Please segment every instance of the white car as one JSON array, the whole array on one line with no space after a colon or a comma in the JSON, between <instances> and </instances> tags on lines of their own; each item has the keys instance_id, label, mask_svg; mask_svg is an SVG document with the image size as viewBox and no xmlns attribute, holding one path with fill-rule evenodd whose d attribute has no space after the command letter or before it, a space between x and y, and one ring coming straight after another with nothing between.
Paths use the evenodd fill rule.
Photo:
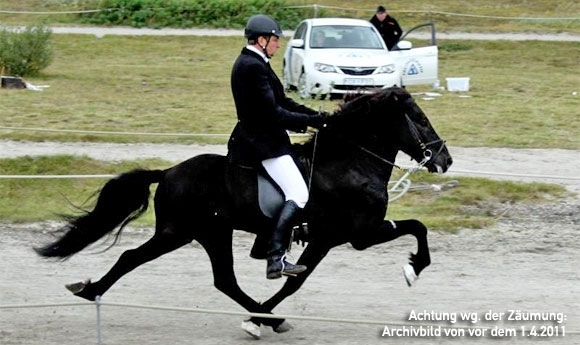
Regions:
<instances>
[{"instance_id":1,"label":"white car","mask_svg":"<svg viewBox=\"0 0 580 345\"><path fill-rule=\"evenodd\" d=\"M400 86L420 84L434 84L438 77L438 52L434 37L434 27L431 23L422 25L415 28L431 25L432 35L430 44L425 47L413 48L411 42L401 40L393 50L388 51L378 31L369 21L358 19L334 18L315 18L302 21L298 26L285 51L283 62L283 81L287 90L297 89L302 98L331 95L339 95L351 92L369 92L374 89L388 87L395 85Z\"/></svg>"}]
</instances>

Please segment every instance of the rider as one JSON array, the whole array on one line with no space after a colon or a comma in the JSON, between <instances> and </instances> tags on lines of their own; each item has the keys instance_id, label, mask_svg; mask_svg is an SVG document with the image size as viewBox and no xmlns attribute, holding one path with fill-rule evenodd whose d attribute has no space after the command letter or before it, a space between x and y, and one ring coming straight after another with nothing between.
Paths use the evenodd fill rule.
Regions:
<instances>
[{"instance_id":1,"label":"rider","mask_svg":"<svg viewBox=\"0 0 580 345\"><path fill-rule=\"evenodd\" d=\"M252 166L262 166L285 194L285 202L279 214L271 240L267 263L267 279L275 279L285 275L294 276L306 270L306 266L293 264L285 260L285 254L290 242L291 232L301 211L308 201L309 193L307 186L291 154L291 143L287 131L305 132L307 126L319 128L323 125L326 115L295 102L285 95L283 86L268 62L280 47L279 39L283 34L277 22L267 15L255 15L249 18L245 28L246 45L233 65L231 76L231 86L237 113L238 121L230 137L228 144L228 157L231 162Z\"/></svg>"}]
</instances>

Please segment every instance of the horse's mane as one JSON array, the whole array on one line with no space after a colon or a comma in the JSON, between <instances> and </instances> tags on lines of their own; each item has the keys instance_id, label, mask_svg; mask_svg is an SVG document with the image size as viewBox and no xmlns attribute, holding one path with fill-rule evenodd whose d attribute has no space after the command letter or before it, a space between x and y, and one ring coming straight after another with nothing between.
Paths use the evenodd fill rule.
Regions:
<instances>
[{"instance_id":1,"label":"horse's mane","mask_svg":"<svg viewBox=\"0 0 580 345\"><path fill-rule=\"evenodd\" d=\"M364 116L370 112L372 103L384 101L390 98L392 94L400 93L403 89L395 87L380 89L372 93L365 94L359 93L355 93L347 94L339 105L337 110L328 117L327 122L327 127L332 128L340 132L344 135L348 133L348 129L351 128L364 120ZM310 144L316 139L312 135L309 140L304 145Z\"/></svg>"},{"instance_id":2,"label":"horse's mane","mask_svg":"<svg viewBox=\"0 0 580 345\"><path fill-rule=\"evenodd\" d=\"M391 88L380 89L372 93L364 94L359 93L347 94L339 106L339 109L330 116L328 120L329 124L333 122L348 121L338 119L352 117L353 115L359 118L369 112L372 104L390 99L392 94L397 93L397 91L402 89L393 87Z\"/></svg>"}]
</instances>

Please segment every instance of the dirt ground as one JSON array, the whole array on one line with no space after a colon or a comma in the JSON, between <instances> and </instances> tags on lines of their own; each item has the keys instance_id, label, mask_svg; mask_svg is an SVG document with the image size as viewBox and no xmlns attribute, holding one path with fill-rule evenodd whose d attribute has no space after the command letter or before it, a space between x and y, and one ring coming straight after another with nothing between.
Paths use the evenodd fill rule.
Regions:
<instances>
[{"instance_id":1,"label":"dirt ground","mask_svg":"<svg viewBox=\"0 0 580 345\"><path fill-rule=\"evenodd\" d=\"M290 344L441 344L451 342L498 343L497 339L490 337L381 337L385 327L402 328L391 324L406 321L411 313L430 312L451 314L465 312L476 313L480 319L475 326L518 330L521 323L512 321L484 322L486 312L508 313L512 310L520 310L524 313L564 313L565 321L560 324L549 321L522 324L550 327L564 325L569 334L564 337L546 337L543 341L558 344L580 344L580 297L578 265L578 202L552 204L553 215L547 219L533 217L534 209L514 209L506 219L491 229L465 231L457 235L433 232L429 235L433 262L424 272L415 286L408 289L399 269L405 261L407 252L416 248L412 238L405 238L360 252L346 246L333 250L299 292L288 299L274 311L278 314L368 320L385 324L360 324L289 320L296 328L289 333L279 334L262 327L262 341L267 343ZM109 269L123 251L143 243L152 233L152 229L132 229L124 236L121 244L108 252L97 254L96 249L81 253L65 262L52 262L37 257L30 248L49 239L48 231L54 224L3 227L0 245L2 279L0 283L1 305L69 304L83 301L69 294L62 285L90 277L97 279ZM243 312L240 307L213 288L210 266L205 252L194 243L143 266L123 278L103 298L102 302ZM237 316L126 308L103 305L102 310L102 344L239 344L256 343L239 329L243 316ZM96 307L87 305L32 308L0 309L0 343L7 345L26 344L97 344ZM240 284L256 300L264 300L278 289L283 281L267 281L264 276L265 263L248 258L253 236L236 232L235 241L236 270ZM537 343L519 335L498 340L507 343ZM416 329L426 323L448 327L450 323L438 321L426 322L412 321ZM467 326L469 322L458 320L456 325Z\"/></svg>"},{"instance_id":2,"label":"dirt ground","mask_svg":"<svg viewBox=\"0 0 580 345\"><path fill-rule=\"evenodd\" d=\"M580 344L579 234L580 228L580 196L556 203L533 206L513 205L505 209L497 225L483 230L465 230L455 235L430 231L429 238L432 254L432 265L425 270L414 287L408 288L400 272L409 251L416 251L414 239L407 237L359 252L348 246L339 247L331 252L300 290L275 309L276 314L372 321L378 324L365 324L294 320L288 320L296 328L288 333L277 334L262 326L262 342L282 344L421 344L472 343L479 344L518 343ZM31 247L51 240L50 233L58 224L0 225L2 237L0 244L0 343L5 345L54 344L97 344L96 309L93 305L66 305L84 301L71 295L62 285L88 278L98 279L111 267L123 251L141 245L152 233L152 229L129 229L123 237L121 244L104 253L97 253L100 247L85 251L64 262L47 261L36 256ZM240 330L241 316L130 308L105 305L113 303L244 312L240 307L213 287L210 265L206 253L195 243L147 264L125 276L103 297L101 310L102 344L202 344L248 344L257 342ZM577 176L579 162L572 159L578 152L561 150L549 151L453 148L452 152L457 163L455 169L530 172L527 166L540 165L534 172L555 175ZM279 289L283 281L269 281L264 278L265 263L248 257L254 236L237 231L234 241L237 276L241 287L257 300L265 300ZM387 326L390 332L401 331L411 315L424 313L431 315L458 316L457 325L487 327L486 336L406 336L382 336ZM512 310L519 310L524 317L547 313L564 316L562 324L553 321L519 322L506 320ZM412 320L406 328L424 331L452 326L449 322ZM535 337L521 334L520 324L529 329L536 325L537 334L559 331L559 336ZM517 331L517 335L500 338L490 335L493 329ZM502 321L484 321L488 311L504 313ZM474 313L479 318L475 324L460 320L460 313ZM578 180L559 180L572 191L580 190ZM63 306L33 307L47 304L63 304ZM3 141L1 153L11 145ZM132 147L128 150L133 156L139 151ZM293 256L298 257L301 249L295 248ZM563 325L567 336L561 336ZM107 152L119 152L108 147ZM51 153L58 152L53 145Z\"/></svg>"}]
</instances>

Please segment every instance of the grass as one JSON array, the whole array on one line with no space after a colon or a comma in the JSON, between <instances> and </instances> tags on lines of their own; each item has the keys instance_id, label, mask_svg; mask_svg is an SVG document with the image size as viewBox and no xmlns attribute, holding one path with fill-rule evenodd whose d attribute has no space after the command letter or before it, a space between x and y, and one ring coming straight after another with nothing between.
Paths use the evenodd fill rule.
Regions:
<instances>
[{"instance_id":1,"label":"grass","mask_svg":"<svg viewBox=\"0 0 580 345\"><path fill-rule=\"evenodd\" d=\"M354 3L347 0L324 0L320 1L302 1L308 4L316 3L322 6L329 6L350 9L356 8L360 10L331 10L331 15L353 16L367 19L371 17L378 4L384 4L389 11L400 23L404 30L427 21L434 21L440 31L487 32L539 32L543 33L570 32L580 33L580 6L579 2L569 1L530 0L525 1L517 0L494 1L490 0L480 0L471 2L458 0L419 0L411 2L403 1L358 1ZM520 19L522 18L537 18L535 19Z\"/></svg>"},{"instance_id":2,"label":"grass","mask_svg":"<svg viewBox=\"0 0 580 345\"><path fill-rule=\"evenodd\" d=\"M53 35L55 59L53 64L30 83L51 85L43 92L0 90L0 134L2 139L43 141L47 140L112 142L179 142L224 143L236 120L229 87L230 67L245 41L241 37L144 37ZM470 98L463 98L457 93L442 92L442 96L430 101L415 97L449 146L486 146L491 147L580 149L578 111L580 103L578 73L580 43L529 41L525 42L491 41L440 40L439 75L443 85L445 77L467 76L471 78ZM523 184L480 179L460 178L458 187L438 193L430 191L410 192L389 207L389 218L411 218L419 216L429 227L453 231L462 228L480 228L492 224L503 206L522 202L545 202L568 195L561 187L543 184ZM405 28L434 19L439 31L500 32L580 33L580 20L510 20L435 14L435 11L491 16L550 18L568 18L580 12L580 3L572 1L517 0L483 0L472 3L456 0L420 1L384 3ZM0 180L0 220L15 222L55 219L55 214L74 210L69 204L80 205L102 184L102 180ZM60 156L0 160L0 174L73 174L118 173L137 166L161 168L169 164L162 161L139 161L108 163L83 158ZM0 10L51 11L70 9L77 1L5 0L0 5ZM44 21L52 25L78 25L70 15L0 14L0 24L22 25ZM331 15L370 18L378 3L322 0L316 4L368 10L332 10ZM223 134L223 137L126 135L52 132L33 130L6 130L6 126L51 130ZM414 174L413 182L446 183L446 177ZM335 101L306 100L307 105L332 110L337 106ZM274 69L281 72L283 47L273 61ZM434 91L427 86L408 88L415 93ZM151 224L153 218L150 211L142 222ZM426 15L412 11L433 11ZM314 1L297 1L313 5Z\"/></svg>"},{"instance_id":3,"label":"grass","mask_svg":"<svg viewBox=\"0 0 580 345\"><path fill-rule=\"evenodd\" d=\"M69 214L79 212L79 208L88 208L91 204L91 198L94 194L104 183L107 179L95 178L93 179L0 179L0 219L4 222L22 222L56 220L60 219L60 214ZM0 160L0 175L51 175L84 174L88 175L101 174L108 174L115 175L136 168L161 168L171 166L166 162L159 160L125 161L127 162L110 163L94 160L84 157L63 156L49 157L25 157ZM152 215L148 216L148 222L152 223Z\"/></svg>"},{"instance_id":4,"label":"grass","mask_svg":"<svg viewBox=\"0 0 580 345\"><path fill-rule=\"evenodd\" d=\"M135 142L144 141L224 143L236 120L229 82L231 65L243 45L242 37L156 37L106 36L100 39L90 35L53 35L55 61L41 76L29 81L34 84L47 84L51 87L42 92L0 89L0 126L69 130L132 132L224 134L220 137L75 134L1 129L2 138L17 140L63 140ZM577 73L579 43L572 42L502 41L468 41L440 40L439 75L443 85L445 77L469 76L471 80L470 98L461 98L458 93L442 92L442 96L433 101L417 100L441 135L453 146L523 147L580 149L580 123L577 119L580 97L572 93L580 91ZM336 109L336 101L307 100L309 106L331 110ZM283 47L273 61L273 68L281 75ZM434 91L428 86L408 88L412 92Z\"/></svg>"},{"instance_id":5,"label":"grass","mask_svg":"<svg viewBox=\"0 0 580 345\"><path fill-rule=\"evenodd\" d=\"M321 7L320 14L326 16L337 16L370 19L379 3L385 5L401 24L404 30L430 20L436 22L440 31L492 32L537 32L546 33L571 32L580 33L580 2L569 0L552 1L548 0L506 0L498 2L497 0L480 0L473 2L458 0L416 0L411 3L406 1L375 1L361 0L356 2L345 0L296 0L288 1L288 5L303 5L312 7L312 11L306 11L308 16L314 16L314 3ZM66 11L97 8L95 4L98 0L75 1L61 0L4 0L0 5L0 11L22 11L20 14L8 13L0 14L0 23L18 25L41 21L62 25L78 24L77 16L61 14L44 14L50 11Z\"/></svg>"},{"instance_id":6,"label":"grass","mask_svg":"<svg viewBox=\"0 0 580 345\"><path fill-rule=\"evenodd\" d=\"M529 202L546 202L569 195L563 187L550 184L502 182L478 178L458 178L459 186L439 192L428 190L410 191L389 206L388 218L395 219L416 218L419 214L421 219L430 229L442 229L453 232L463 228L479 229L491 225L496 221L500 209L511 203ZM0 180L0 218L4 222L21 222L59 220L59 214L78 214L80 208L90 208L94 199L90 198L107 179L98 179L14 179ZM26 157L0 160L0 175L47 175L70 174L117 174L135 168L167 168L172 164L159 160L149 160L108 163L94 160L84 157L56 156L35 158ZM413 185L419 185L417 181L427 184L446 184L451 178L419 172L412 176ZM151 207L143 218L135 223L151 227L154 223L154 215Z\"/></svg>"},{"instance_id":7,"label":"grass","mask_svg":"<svg viewBox=\"0 0 580 345\"><path fill-rule=\"evenodd\" d=\"M500 182L482 178L463 178L453 179L424 172L419 172L411 176L412 187L419 187L418 191L409 190L403 197L390 204L388 214L390 219L404 219L413 218L421 214L420 218L428 227L436 229L444 229L451 232L466 228L473 229L479 229L493 225L512 204L519 203L535 203L550 202L570 195L564 187L545 183L523 183L507 181ZM420 187L435 185L443 186L447 183L458 181L457 187L445 188L440 192L436 192L431 189L420 189ZM391 181L397 178L396 174Z\"/></svg>"}]
</instances>

